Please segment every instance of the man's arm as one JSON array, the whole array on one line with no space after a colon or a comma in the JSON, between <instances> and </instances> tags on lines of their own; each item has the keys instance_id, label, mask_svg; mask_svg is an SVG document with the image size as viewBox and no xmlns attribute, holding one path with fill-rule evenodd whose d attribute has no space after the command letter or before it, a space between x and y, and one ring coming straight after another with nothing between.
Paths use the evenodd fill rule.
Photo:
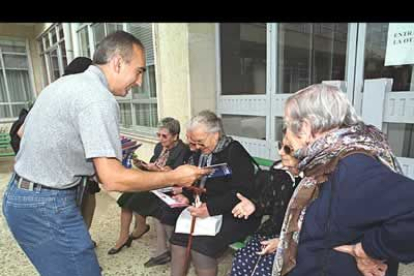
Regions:
<instances>
[{"instance_id":1,"label":"man's arm","mask_svg":"<svg viewBox=\"0 0 414 276\"><path fill-rule=\"evenodd\" d=\"M192 185L192 183L203 175L211 172L208 170L189 165L184 165L170 171L164 172L148 172L137 169L127 169L115 158L97 157L99 158L93 158L93 160L98 177L105 189L112 191L137 191L150 190L173 185L186 186Z\"/></svg>"}]
</instances>

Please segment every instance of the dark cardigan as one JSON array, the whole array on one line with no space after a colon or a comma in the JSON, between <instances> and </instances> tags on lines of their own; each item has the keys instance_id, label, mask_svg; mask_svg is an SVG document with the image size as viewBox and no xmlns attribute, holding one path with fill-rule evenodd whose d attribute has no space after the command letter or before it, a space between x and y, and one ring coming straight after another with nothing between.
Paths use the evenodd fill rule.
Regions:
<instances>
[{"instance_id":1,"label":"dark cardigan","mask_svg":"<svg viewBox=\"0 0 414 276\"><path fill-rule=\"evenodd\" d=\"M269 215L268 219L262 223L257 233L264 236L269 236L278 235L280 232L287 206L296 186L300 182L301 178L292 178L286 170L274 168L275 162L271 167L268 173L267 178L258 196L251 199L256 208L254 215L258 217L261 217L265 215Z\"/></svg>"}]
</instances>

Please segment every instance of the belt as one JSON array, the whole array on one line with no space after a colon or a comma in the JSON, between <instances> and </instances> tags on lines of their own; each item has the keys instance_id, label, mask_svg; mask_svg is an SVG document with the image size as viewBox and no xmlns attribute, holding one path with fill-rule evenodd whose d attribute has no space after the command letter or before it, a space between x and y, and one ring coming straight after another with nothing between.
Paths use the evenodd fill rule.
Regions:
<instances>
[{"instance_id":1,"label":"belt","mask_svg":"<svg viewBox=\"0 0 414 276\"><path fill-rule=\"evenodd\" d=\"M32 191L35 189L41 189L56 190L53 188L51 188L31 181L19 176L20 175L15 174L15 179L17 183L17 187L20 189L23 189Z\"/></svg>"}]
</instances>

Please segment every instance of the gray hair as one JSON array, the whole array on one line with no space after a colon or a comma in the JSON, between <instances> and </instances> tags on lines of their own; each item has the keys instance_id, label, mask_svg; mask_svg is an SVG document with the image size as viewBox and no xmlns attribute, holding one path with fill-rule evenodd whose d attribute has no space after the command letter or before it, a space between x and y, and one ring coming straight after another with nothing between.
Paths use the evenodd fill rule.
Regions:
<instances>
[{"instance_id":1,"label":"gray hair","mask_svg":"<svg viewBox=\"0 0 414 276\"><path fill-rule=\"evenodd\" d=\"M168 130L170 134L175 135L179 135L180 133L180 125L179 121L171 117L166 117L161 120L158 125L159 128L164 128Z\"/></svg>"},{"instance_id":2,"label":"gray hair","mask_svg":"<svg viewBox=\"0 0 414 276\"><path fill-rule=\"evenodd\" d=\"M187 131L191 131L197 127L201 125L205 127L206 131L209 133L215 133L219 132L220 136L224 135L224 131L221 118L220 118L213 112L209 110L203 110L196 115L192 118L191 119L187 125Z\"/></svg>"},{"instance_id":3,"label":"gray hair","mask_svg":"<svg viewBox=\"0 0 414 276\"><path fill-rule=\"evenodd\" d=\"M127 32L123 31L116 31L106 36L99 44L94 54L93 59L93 63L98 65L102 65L107 63L111 60L113 56L117 54L121 55L126 62L130 62L133 51L133 45L140 47L143 52L145 48L139 39Z\"/></svg>"},{"instance_id":4,"label":"gray hair","mask_svg":"<svg viewBox=\"0 0 414 276\"><path fill-rule=\"evenodd\" d=\"M289 122L286 122L290 130L297 136L301 130L302 124L305 119L309 121L311 128L312 134L321 133L337 127L343 127L357 124L362 121L349 101L344 93L338 88L334 86L323 84L316 84L308 87L297 92L288 98L285 105L285 113L289 118Z\"/></svg>"}]
</instances>

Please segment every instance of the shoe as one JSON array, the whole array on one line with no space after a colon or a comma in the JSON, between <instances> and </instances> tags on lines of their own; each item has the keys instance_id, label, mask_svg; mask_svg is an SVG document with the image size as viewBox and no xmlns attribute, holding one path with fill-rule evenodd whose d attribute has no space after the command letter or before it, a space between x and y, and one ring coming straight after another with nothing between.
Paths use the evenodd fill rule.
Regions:
<instances>
[{"instance_id":1,"label":"shoe","mask_svg":"<svg viewBox=\"0 0 414 276\"><path fill-rule=\"evenodd\" d=\"M118 248L111 248L108 252L109 255L113 255L119 253L123 248L123 247L127 246L125 247L130 247L132 242L132 240L129 236L127 240L127 241Z\"/></svg>"},{"instance_id":2,"label":"shoe","mask_svg":"<svg viewBox=\"0 0 414 276\"><path fill-rule=\"evenodd\" d=\"M152 266L162 265L167 263L171 261L171 255L170 251L167 251L158 256L150 258L145 264L144 262L144 267L154 267Z\"/></svg>"},{"instance_id":3,"label":"shoe","mask_svg":"<svg viewBox=\"0 0 414 276\"><path fill-rule=\"evenodd\" d=\"M147 223L146 228L146 229L139 235L135 237L135 236L132 235L134 234L130 234L129 237L131 240L135 240L140 238L146 233L150 230L150 227Z\"/></svg>"}]
</instances>

